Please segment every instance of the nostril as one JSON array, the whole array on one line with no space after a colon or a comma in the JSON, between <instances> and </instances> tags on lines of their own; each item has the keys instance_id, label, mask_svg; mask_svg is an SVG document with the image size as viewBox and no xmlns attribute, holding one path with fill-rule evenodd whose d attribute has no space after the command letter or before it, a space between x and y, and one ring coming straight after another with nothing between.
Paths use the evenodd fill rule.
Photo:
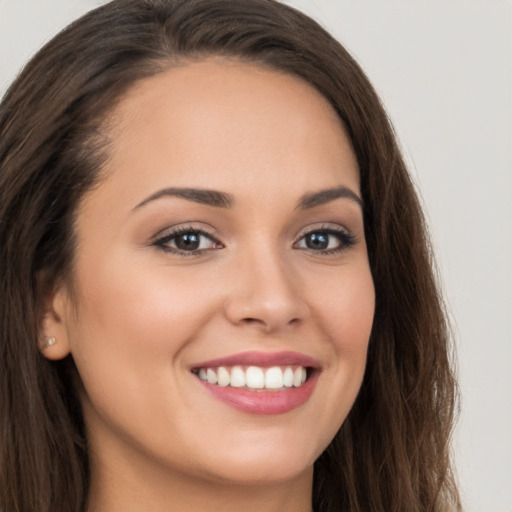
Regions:
<instances>
[{"instance_id":1,"label":"nostril","mask_svg":"<svg viewBox=\"0 0 512 512\"><path fill-rule=\"evenodd\" d=\"M286 295L278 289L274 289L270 286L261 286L253 290L243 289L237 289L230 295L224 306L224 312L228 320L235 325L265 329L268 332L287 327L299 325L300 321L308 315L308 308L299 296L289 291Z\"/></svg>"},{"instance_id":2,"label":"nostril","mask_svg":"<svg viewBox=\"0 0 512 512\"><path fill-rule=\"evenodd\" d=\"M264 324L263 320L255 318L244 318L243 320L242 318L242 322L249 324Z\"/></svg>"},{"instance_id":3,"label":"nostril","mask_svg":"<svg viewBox=\"0 0 512 512\"><path fill-rule=\"evenodd\" d=\"M259 327L263 328L267 332L273 331L278 328L282 328L286 325L291 326L297 326L300 322L300 318L293 318L287 321L284 319L281 321L271 318L260 318L248 317L241 320L240 325Z\"/></svg>"}]
</instances>

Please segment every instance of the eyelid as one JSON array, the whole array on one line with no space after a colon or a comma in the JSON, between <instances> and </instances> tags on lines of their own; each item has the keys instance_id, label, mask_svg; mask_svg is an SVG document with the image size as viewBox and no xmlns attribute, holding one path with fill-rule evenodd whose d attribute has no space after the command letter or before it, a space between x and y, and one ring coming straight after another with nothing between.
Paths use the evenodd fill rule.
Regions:
<instances>
[{"instance_id":1,"label":"eyelid","mask_svg":"<svg viewBox=\"0 0 512 512\"><path fill-rule=\"evenodd\" d=\"M347 249L348 249L356 244L358 240L357 236L347 228L338 224L328 224L325 223L304 228L296 238L296 240L293 245L296 248L312 252L318 255L325 255L342 252ZM331 235L336 235L340 237L340 246L335 248L320 250L316 250L309 248L297 247L297 246L303 238L309 234L316 233L323 233L321 232Z\"/></svg>"},{"instance_id":2,"label":"eyelid","mask_svg":"<svg viewBox=\"0 0 512 512\"><path fill-rule=\"evenodd\" d=\"M158 231L151 239L154 242L169 236L191 231L201 233L212 238L215 238L215 235L211 232L212 228L201 223L200 225L193 222L186 223L181 223L165 227L165 228Z\"/></svg>"},{"instance_id":3,"label":"eyelid","mask_svg":"<svg viewBox=\"0 0 512 512\"><path fill-rule=\"evenodd\" d=\"M215 248L216 249L224 247L222 243L211 233L203 227L198 227L191 224L186 225L180 224L178 225L166 228L155 235L152 239L151 245L167 252L179 255L191 256L201 254L214 249L214 248L192 250L188 251L183 251L176 247L172 247L168 244L172 239L186 233L194 233L206 237L211 240L214 244L220 246Z\"/></svg>"},{"instance_id":4,"label":"eyelid","mask_svg":"<svg viewBox=\"0 0 512 512\"><path fill-rule=\"evenodd\" d=\"M348 228L339 224L335 223L327 223L323 223L313 224L301 229L296 237L296 241L300 240L301 238L310 233L319 231L332 232L355 236Z\"/></svg>"},{"instance_id":5,"label":"eyelid","mask_svg":"<svg viewBox=\"0 0 512 512\"><path fill-rule=\"evenodd\" d=\"M203 226L199 227L193 224L179 224L175 226L168 227L160 231L152 238L151 245L169 253L186 256L195 256L204 254L215 249L220 249L225 247L217 237L210 233L208 229ZM321 224L308 226L302 230L296 238L293 244L293 248L307 251L319 255L325 255L343 252L356 244L358 240L356 235L345 227L338 224L331 224L323 223ZM201 248L190 250L184 250L177 247L172 247L170 243L173 239L188 233L194 233L208 238L216 247ZM299 243L308 235L315 233L323 233L332 236L337 236L339 242L335 248L316 249L309 247L298 247Z\"/></svg>"}]
</instances>

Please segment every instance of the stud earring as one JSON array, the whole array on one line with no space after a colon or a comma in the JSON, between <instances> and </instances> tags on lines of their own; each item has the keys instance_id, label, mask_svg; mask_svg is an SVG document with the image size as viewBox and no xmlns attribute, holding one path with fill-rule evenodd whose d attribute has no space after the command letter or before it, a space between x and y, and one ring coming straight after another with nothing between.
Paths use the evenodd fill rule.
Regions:
<instances>
[{"instance_id":1,"label":"stud earring","mask_svg":"<svg viewBox=\"0 0 512 512\"><path fill-rule=\"evenodd\" d=\"M56 342L56 337L53 336L51 337L46 338L44 344L42 348L43 350L49 347L54 345Z\"/></svg>"}]
</instances>

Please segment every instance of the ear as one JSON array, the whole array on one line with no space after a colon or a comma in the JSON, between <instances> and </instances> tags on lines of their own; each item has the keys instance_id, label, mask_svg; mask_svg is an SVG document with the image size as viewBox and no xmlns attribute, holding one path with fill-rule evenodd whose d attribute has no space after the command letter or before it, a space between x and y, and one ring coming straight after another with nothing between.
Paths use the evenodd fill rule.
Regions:
<instances>
[{"instance_id":1,"label":"ear","mask_svg":"<svg viewBox=\"0 0 512 512\"><path fill-rule=\"evenodd\" d=\"M42 300L42 306L39 323L39 348L41 352L47 359L54 360L62 359L70 353L71 349L68 330L68 324L71 318L72 312L70 299L68 290L64 283L60 283L44 293Z\"/></svg>"}]
</instances>

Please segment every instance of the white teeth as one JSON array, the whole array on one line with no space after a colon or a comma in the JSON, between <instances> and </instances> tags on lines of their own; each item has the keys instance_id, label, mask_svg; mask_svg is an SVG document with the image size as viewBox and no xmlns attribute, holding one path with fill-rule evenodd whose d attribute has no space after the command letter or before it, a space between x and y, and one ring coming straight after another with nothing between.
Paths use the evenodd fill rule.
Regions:
<instances>
[{"instance_id":1,"label":"white teeth","mask_svg":"<svg viewBox=\"0 0 512 512\"><path fill-rule=\"evenodd\" d=\"M228 386L230 383L230 375L228 371L223 367L219 367L218 369L217 376L217 382L219 386L224 387Z\"/></svg>"},{"instance_id":2,"label":"white teeth","mask_svg":"<svg viewBox=\"0 0 512 512\"><path fill-rule=\"evenodd\" d=\"M246 369L246 383L247 387L255 389L260 389L264 388L265 383L265 379L263 371L260 367L251 366Z\"/></svg>"},{"instance_id":3,"label":"white teeth","mask_svg":"<svg viewBox=\"0 0 512 512\"><path fill-rule=\"evenodd\" d=\"M303 368L299 367L295 370L293 377L293 386L295 387L299 387L302 383L302 378L303 376L302 369Z\"/></svg>"},{"instance_id":4,"label":"white teeth","mask_svg":"<svg viewBox=\"0 0 512 512\"><path fill-rule=\"evenodd\" d=\"M278 366L272 367L267 369L255 366L250 366L245 370L240 366L235 366L230 369L225 367L211 368L200 368L196 373L200 379L211 384L216 384L221 387L231 386L237 388L246 387L250 389L263 389L276 390L302 386L307 378L307 370L303 367L293 367L288 366L284 368Z\"/></svg>"},{"instance_id":5,"label":"white teeth","mask_svg":"<svg viewBox=\"0 0 512 512\"><path fill-rule=\"evenodd\" d=\"M292 387L293 385L293 378L294 374L292 368L288 367L287 367L284 373L283 378L283 383L285 387Z\"/></svg>"},{"instance_id":6,"label":"white teeth","mask_svg":"<svg viewBox=\"0 0 512 512\"><path fill-rule=\"evenodd\" d=\"M207 370L207 381L211 384L216 384L217 382L217 374L213 369L209 368Z\"/></svg>"},{"instance_id":7,"label":"white teeth","mask_svg":"<svg viewBox=\"0 0 512 512\"><path fill-rule=\"evenodd\" d=\"M246 377L245 373L241 367L237 366L236 366L232 368L231 373L231 386L234 387L244 387L246 384Z\"/></svg>"},{"instance_id":8,"label":"white teeth","mask_svg":"<svg viewBox=\"0 0 512 512\"><path fill-rule=\"evenodd\" d=\"M265 387L268 389L279 389L283 387L283 373L280 367L271 367L266 371L265 378Z\"/></svg>"}]
</instances>

